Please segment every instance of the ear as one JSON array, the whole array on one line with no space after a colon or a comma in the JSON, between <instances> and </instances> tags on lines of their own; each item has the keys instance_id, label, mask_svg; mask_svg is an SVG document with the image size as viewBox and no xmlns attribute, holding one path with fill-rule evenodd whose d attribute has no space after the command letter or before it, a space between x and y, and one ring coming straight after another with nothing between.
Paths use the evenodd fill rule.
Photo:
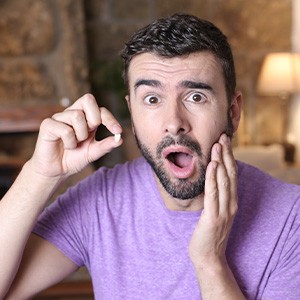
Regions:
<instances>
[{"instance_id":1,"label":"ear","mask_svg":"<svg viewBox=\"0 0 300 300\"><path fill-rule=\"evenodd\" d=\"M230 110L230 115L232 122L233 127L233 131L235 132L237 131L241 116L243 101L242 93L239 91L237 91L234 96L231 103Z\"/></svg>"},{"instance_id":2,"label":"ear","mask_svg":"<svg viewBox=\"0 0 300 300\"><path fill-rule=\"evenodd\" d=\"M132 117L131 107L130 102L130 98L128 94L127 96L126 94L125 99L127 102L128 109L130 113L131 117L131 121L132 129L133 134L135 135L135 131L133 122Z\"/></svg>"},{"instance_id":3,"label":"ear","mask_svg":"<svg viewBox=\"0 0 300 300\"><path fill-rule=\"evenodd\" d=\"M130 101L129 95L126 95L125 97L125 101L126 100L129 111L131 114Z\"/></svg>"}]
</instances>

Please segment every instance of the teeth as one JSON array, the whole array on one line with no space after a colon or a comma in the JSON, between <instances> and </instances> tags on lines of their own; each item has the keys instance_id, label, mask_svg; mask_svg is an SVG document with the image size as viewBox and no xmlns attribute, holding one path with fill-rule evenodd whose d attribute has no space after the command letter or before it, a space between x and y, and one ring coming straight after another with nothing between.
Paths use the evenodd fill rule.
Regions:
<instances>
[{"instance_id":1,"label":"teeth","mask_svg":"<svg viewBox=\"0 0 300 300\"><path fill-rule=\"evenodd\" d=\"M114 139L116 143L120 141L121 137L121 134L115 134L114 137Z\"/></svg>"}]
</instances>

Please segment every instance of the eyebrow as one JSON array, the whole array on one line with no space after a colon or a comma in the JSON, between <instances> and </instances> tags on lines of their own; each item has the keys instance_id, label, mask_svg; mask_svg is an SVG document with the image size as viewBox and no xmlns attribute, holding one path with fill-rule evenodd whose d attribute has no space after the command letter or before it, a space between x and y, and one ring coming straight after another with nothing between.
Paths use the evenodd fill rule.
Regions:
<instances>
[{"instance_id":1,"label":"eyebrow","mask_svg":"<svg viewBox=\"0 0 300 300\"><path fill-rule=\"evenodd\" d=\"M140 86L144 85L154 87L161 87L161 83L157 80L144 79L140 79L139 81L138 79L134 86L135 91L139 86Z\"/></svg>"},{"instance_id":2,"label":"eyebrow","mask_svg":"<svg viewBox=\"0 0 300 300\"><path fill-rule=\"evenodd\" d=\"M211 91L213 90L211 86L207 84L202 82L198 82L194 81L184 80L179 83L179 87L194 89L205 89Z\"/></svg>"},{"instance_id":3,"label":"eyebrow","mask_svg":"<svg viewBox=\"0 0 300 300\"><path fill-rule=\"evenodd\" d=\"M195 89L203 89L211 91L213 91L213 88L209 85L205 83L201 82L194 81L188 80L184 80L179 83L178 87L184 88ZM134 86L135 91L139 86L145 85L146 86L157 87L161 87L162 85L160 81L151 79L138 79Z\"/></svg>"}]
</instances>

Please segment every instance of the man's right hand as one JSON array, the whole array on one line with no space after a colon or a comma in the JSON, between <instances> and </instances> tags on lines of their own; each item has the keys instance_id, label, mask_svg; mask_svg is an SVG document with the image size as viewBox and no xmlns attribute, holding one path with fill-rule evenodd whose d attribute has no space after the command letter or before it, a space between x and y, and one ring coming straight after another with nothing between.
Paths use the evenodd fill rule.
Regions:
<instances>
[{"instance_id":1,"label":"man's right hand","mask_svg":"<svg viewBox=\"0 0 300 300\"><path fill-rule=\"evenodd\" d=\"M37 219L51 195L61 181L68 176L81 170L89 163L99 158L121 144L122 140L116 142L112 135L100 141L95 141L95 133L98 126L102 123L112 134L120 134L122 130L121 126L109 111L104 108L99 108L93 96L88 94L79 99L72 105L62 112L56 114L42 122L35 150L31 159L27 162L14 183L10 189L0 202L0 244L6 247L0 247L0 296L2 300L11 285L11 287L6 299L26 299L31 297L35 294L61 280L76 270L78 266L64 255L50 243L36 236L32 236L25 251L24 257L22 258L24 249L33 227ZM17 271L19 275L15 278Z\"/></svg>"},{"instance_id":2,"label":"man's right hand","mask_svg":"<svg viewBox=\"0 0 300 300\"><path fill-rule=\"evenodd\" d=\"M101 123L113 134L120 134L122 129L119 123L109 111L104 107L99 108L95 99L91 94L86 94L69 107L62 112L56 114L42 122L35 150L33 155L29 162L32 171L47 178L62 179L82 170L88 164L98 159L116 147L122 145L122 139L116 142L113 136L107 137L100 141L95 141L95 131Z\"/></svg>"}]
</instances>

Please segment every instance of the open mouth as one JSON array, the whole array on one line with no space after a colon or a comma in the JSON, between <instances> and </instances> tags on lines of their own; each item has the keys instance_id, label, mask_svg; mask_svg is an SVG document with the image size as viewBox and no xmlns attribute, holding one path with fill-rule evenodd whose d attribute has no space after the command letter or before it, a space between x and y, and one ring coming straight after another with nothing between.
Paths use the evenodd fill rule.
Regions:
<instances>
[{"instance_id":1,"label":"open mouth","mask_svg":"<svg viewBox=\"0 0 300 300\"><path fill-rule=\"evenodd\" d=\"M168 160L176 166L180 168L184 168L190 166L192 162L193 157L190 154L182 152L170 152L166 157Z\"/></svg>"},{"instance_id":2,"label":"open mouth","mask_svg":"<svg viewBox=\"0 0 300 300\"><path fill-rule=\"evenodd\" d=\"M183 149L182 147L174 149L170 148L163 153L167 163L166 166L169 171L170 172L177 178L185 179L190 177L194 173L195 167L195 159L191 151L187 151L189 150L184 147Z\"/></svg>"}]
</instances>

